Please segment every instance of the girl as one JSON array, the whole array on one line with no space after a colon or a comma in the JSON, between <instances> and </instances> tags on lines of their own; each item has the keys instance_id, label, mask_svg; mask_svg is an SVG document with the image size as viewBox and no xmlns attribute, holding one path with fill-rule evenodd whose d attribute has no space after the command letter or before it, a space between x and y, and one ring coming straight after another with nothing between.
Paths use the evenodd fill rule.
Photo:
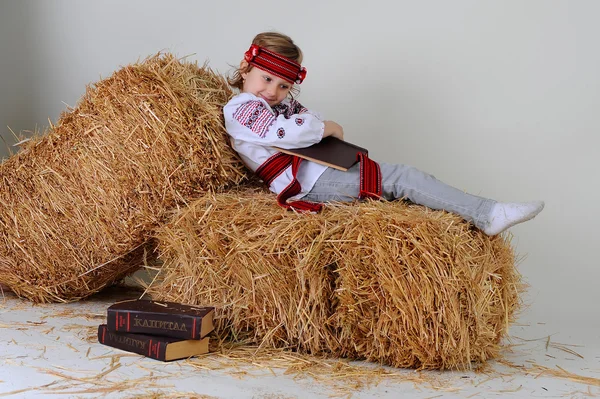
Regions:
<instances>
[{"instance_id":1,"label":"girl","mask_svg":"<svg viewBox=\"0 0 600 399\"><path fill-rule=\"evenodd\" d=\"M301 50L288 36L273 32L259 33L228 83L241 91L224 106L225 123L233 146L247 166L269 185L270 190L278 194L278 202L283 206L301 210L318 211L321 203L332 201L350 201L367 196L380 197L387 200L404 199L438 210L444 210L458 214L488 235L496 235L516 224L532 219L544 208L544 202L540 201L521 203L503 203L465 193L436 179L430 175L407 165L378 164L365 158L346 172L280 153L274 147L289 149L306 147L316 143L325 137L332 136L343 139L343 128L333 121L323 120L319 114L304 107L293 98L294 84L300 84L306 76L306 69L300 66L303 58Z\"/></svg>"}]
</instances>

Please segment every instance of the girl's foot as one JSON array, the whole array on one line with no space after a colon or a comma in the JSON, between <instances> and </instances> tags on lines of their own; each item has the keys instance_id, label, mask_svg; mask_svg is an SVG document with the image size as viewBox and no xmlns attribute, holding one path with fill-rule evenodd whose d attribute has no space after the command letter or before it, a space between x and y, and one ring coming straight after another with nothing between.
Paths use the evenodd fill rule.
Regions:
<instances>
[{"instance_id":1,"label":"girl's foot","mask_svg":"<svg viewBox=\"0 0 600 399\"><path fill-rule=\"evenodd\" d=\"M503 203L499 202L494 205L491 212L489 225L483 230L485 234L491 236L496 235L515 225L531 219L541 212L545 205L543 201L532 201L534 202L514 203Z\"/></svg>"}]
</instances>

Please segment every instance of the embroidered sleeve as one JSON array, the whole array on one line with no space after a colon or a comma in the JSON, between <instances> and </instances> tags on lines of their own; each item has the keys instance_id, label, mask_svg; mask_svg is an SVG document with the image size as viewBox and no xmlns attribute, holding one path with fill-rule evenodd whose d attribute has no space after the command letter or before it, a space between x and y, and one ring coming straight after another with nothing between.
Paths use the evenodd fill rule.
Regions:
<instances>
[{"instance_id":1,"label":"embroidered sleeve","mask_svg":"<svg viewBox=\"0 0 600 399\"><path fill-rule=\"evenodd\" d=\"M282 114L278 114L262 100L246 93L236 96L226 104L223 110L227 132L236 141L267 147L296 148L303 148L318 142L322 139L324 131L324 122L311 113L292 114L289 118Z\"/></svg>"},{"instance_id":2,"label":"embroidered sleeve","mask_svg":"<svg viewBox=\"0 0 600 399\"><path fill-rule=\"evenodd\" d=\"M234 112L233 117L241 124L249 129L263 139L267 133L269 128L275 123L276 118L265 106L261 101L250 101L239 106L239 108Z\"/></svg>"}]
</instances>

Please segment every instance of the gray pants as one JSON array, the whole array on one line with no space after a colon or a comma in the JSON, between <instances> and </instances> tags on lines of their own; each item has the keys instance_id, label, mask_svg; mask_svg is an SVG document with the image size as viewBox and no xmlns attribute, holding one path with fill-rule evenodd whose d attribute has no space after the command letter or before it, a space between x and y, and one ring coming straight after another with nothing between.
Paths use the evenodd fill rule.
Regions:
<instances>
[{"instance_id":1,"label":"gray pants","mask_svg":"<svg viewBox=\"0 0 600 399\"><path fill-rule=\"evenodd\" d=\"M380 163L382 175L382 197L387 200L404 199L437 210L445 210L459 215L482 230L489 224L491 210L496 201L465 193L438 180L435 177L410 166L400 164L396 165ZM357 164L345 172L329 168L321 175L310 192L301 199L315 202L342 201L354 201L359 195L359 165Z\"/></svg>"}]
</instances>

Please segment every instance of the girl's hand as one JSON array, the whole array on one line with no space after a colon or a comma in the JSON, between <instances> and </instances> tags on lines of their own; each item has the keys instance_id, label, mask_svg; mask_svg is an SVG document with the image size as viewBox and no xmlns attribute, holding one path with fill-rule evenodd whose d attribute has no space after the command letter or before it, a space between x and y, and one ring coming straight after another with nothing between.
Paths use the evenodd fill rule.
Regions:
<instances>
[{"instance_id":1,"label":"girl's hand","mask_svg":"<svg viewBox=\"0 0 600 399\"><path fill-rule=\"evenodd\" d=\"M342 126L337 123L333 121L324 121L324 132L323 137L333 136L341 140L344 140L344 134Z\"/></svg>"}]
</instances>

